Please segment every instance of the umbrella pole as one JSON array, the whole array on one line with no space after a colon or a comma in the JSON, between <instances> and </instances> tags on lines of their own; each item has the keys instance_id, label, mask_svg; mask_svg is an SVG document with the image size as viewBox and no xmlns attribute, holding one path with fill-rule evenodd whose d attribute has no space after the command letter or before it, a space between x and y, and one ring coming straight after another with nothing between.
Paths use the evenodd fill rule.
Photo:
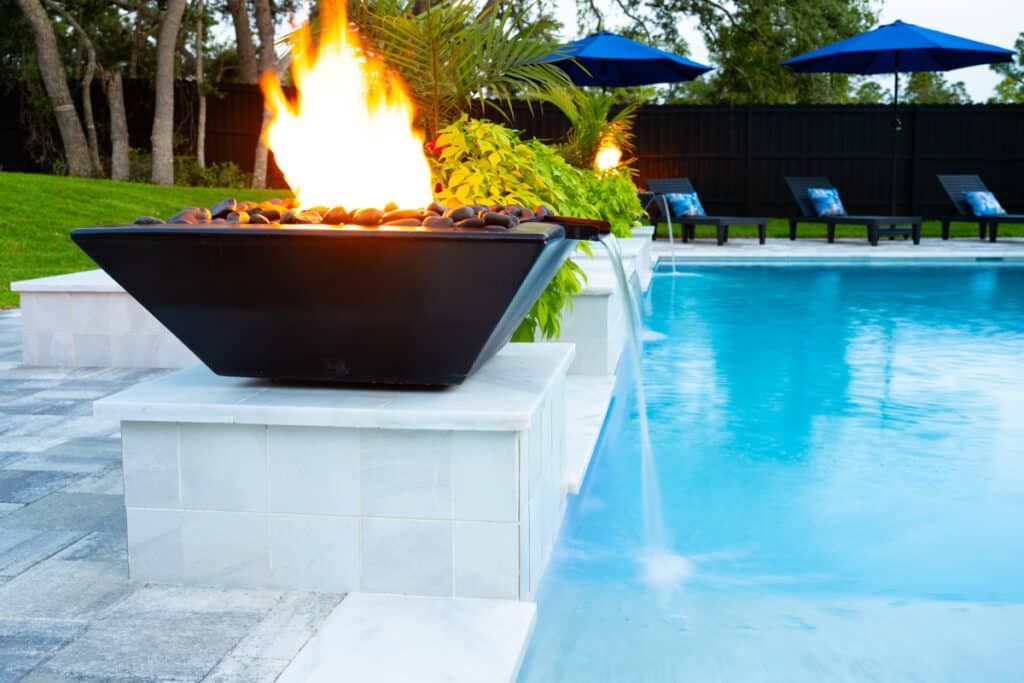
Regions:
<instances>
[{"instance_id":1,"label":"umbrella pole","mask_svg":"<svg viewBox=\"0 0 1024 683\"><path fill-rule=\"evenodd\" d=\"M892 139L891 162L890 203L890 215L896 215L896 186L897 164L897 152L898 140L902 127L898 108L899 88L899 73L897 69L894 73L894 94L893 105L895 118ZM896 68L898 69L898 62Z\"/></svg>"}]
</instances>

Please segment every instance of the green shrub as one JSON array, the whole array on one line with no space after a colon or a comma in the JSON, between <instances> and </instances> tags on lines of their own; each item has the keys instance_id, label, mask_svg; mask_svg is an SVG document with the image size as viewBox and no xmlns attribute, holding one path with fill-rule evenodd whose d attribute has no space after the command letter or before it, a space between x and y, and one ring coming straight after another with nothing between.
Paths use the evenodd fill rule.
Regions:
<instances>
[{"instance_id":1,"label":"green shrub","mask_svg":"<svg viewBox=\"0 0 1024 683\"><path fill-rule=\"evenodd\" d=\"M437 152L432 164L438 202L451 206L478 203L520 204L531 208L546 204L555 214L609 220L617 236L628 236L630 227L642 211L629 175L616 173L600 175L593 171L572 167L552 148L536 140L523 141L517 132L498 123L464 117L443 129L433 145ZM550 339L559 337L562 310L571 305L571 297L581 291L585 275L578 265L570 260L560 270L515 333L513 340L531 341L539 336ZM589 245L581 241L580 248L589 253Z\"/></svg>"},{"instance_id":2,"label":"green shrub","mask_svg":"<svg viewBox=\"0 0 1024 683\"><path fill-rule=\"evenodd\" d=\"M201 168L196 157L183 155L174 157L175 166L174 177L176 185L192 186L236 188L248 188L251 184L251 174L242 171L238 165L233 162L223 162L208 164L205 168Z\"/></svg>"},{"instance_id":3,"label":"green shrub","mask_svg":"<svg viewBox=\"0 0 1024 683\"><path fill-rule=\"evenodd\" d=\"M129 181L136 182L146 183L150 182L152 174L152 154L142 149L133 148L129 148Z\"/></svg>"}]
</instances>

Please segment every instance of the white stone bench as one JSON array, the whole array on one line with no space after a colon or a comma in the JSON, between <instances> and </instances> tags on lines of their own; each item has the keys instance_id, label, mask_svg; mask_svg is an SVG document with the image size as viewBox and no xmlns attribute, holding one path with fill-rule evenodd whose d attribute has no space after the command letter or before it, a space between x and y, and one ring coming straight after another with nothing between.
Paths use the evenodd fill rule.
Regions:
<instances>
[{"instance_id":1,"label":"white stone bench","mask_svg":"<svg viewBox=\"0 0 1024 683\"><path fill-rule=\"evenodd\" d=\"M11 283L13 290L20 293L22 316L22 348L23 364L33 366L91 367L183 368L199 362L186 347L103 271L93 270Z\"/></svg>"}]
</instances>

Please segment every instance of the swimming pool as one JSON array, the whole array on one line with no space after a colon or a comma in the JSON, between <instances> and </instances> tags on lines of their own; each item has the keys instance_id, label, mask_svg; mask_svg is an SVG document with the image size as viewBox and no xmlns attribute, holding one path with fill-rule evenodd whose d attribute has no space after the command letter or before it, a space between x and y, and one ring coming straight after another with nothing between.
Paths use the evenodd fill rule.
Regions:
<instances>
[{"instance_id":1,"label":"swimming pool","mask_svg":"<svg viewBox=\"0 0 1024 683\"><path fill-rule=\"evenodd\" d=\"M664 520L679 571L673 581L650 582L642 570L639 431L631 376L621 371L613 405L581 494L571 500L559 542L538 594L538 621L519 681L988 681L1021 680L1024 662L1019 648L1024 627L1024 266L1016 263L677 265L675 275L660 269L644 301L646 338L642 362Z\"/></svg>"}]
</instances>

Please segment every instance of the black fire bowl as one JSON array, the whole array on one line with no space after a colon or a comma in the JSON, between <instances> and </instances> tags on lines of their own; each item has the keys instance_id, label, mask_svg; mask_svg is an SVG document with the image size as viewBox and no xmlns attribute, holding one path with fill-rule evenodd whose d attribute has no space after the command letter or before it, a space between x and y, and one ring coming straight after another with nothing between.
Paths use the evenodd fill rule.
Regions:
<instances>
[{"instance_id":1,"label":"black fire bowl","mask_svg":"<svg viewBox=\"0 0 1024 683\"><path fill-rule=\"evenodd\" d=\"M532 221L507 230L422 229L405 230L323 227L200 227L188 225L88 227L72 231L73 241L218 375L368 385L444 386L459 384L503 347L575 245L575 238L595 238L592 228Z\"/></svg>"}]
</instances>

